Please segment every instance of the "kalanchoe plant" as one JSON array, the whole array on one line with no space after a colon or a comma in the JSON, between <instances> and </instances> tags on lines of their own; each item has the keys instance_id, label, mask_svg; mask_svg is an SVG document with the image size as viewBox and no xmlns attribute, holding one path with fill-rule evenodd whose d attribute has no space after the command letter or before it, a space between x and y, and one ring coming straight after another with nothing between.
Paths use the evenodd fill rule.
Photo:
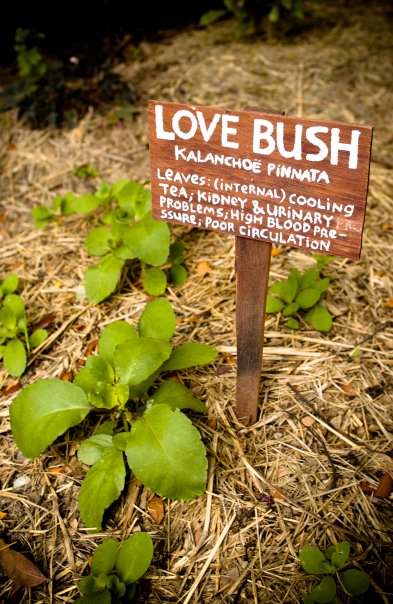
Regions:
<instances>
[{"instance_id":1,"label":"kalanchoe plant","mask_svg":"<svg viewBox=\"0 0 393 604\"><path fill-rule=\"evenodd\" d=\"M35 458L69 428L83 421L91 411L101 410L102 414L110 417L93 436L82 442L78 452L79 460L91 466L82 484L79 495L79 509L85 526L100 528L104 512L119 496L125 486L126 470L125 459L137 479L161 496L180 499L189 499L204 492L207 468L206 454L198 432L190 420L181 410L188 409L203 413L205 406L186 386L177 381L159 381L160 375L211 362L217 355L216 349L204 343L187 343L173 348L170 342L175 329L175 315L168 301L158 297L147 304L139 320L137 329L125 321L116 321L105 328L98 342L98 355L89 356L85 364L72 383L54 379L42 379L28 386L17 395L10 407L11 428L16 442L25 456Z\"/></svg>"},{"instance_id":2,"label":"kalanchoe plant","mask_svg":"<svg viewBox=\"0 0 393 604\"><path fill-rule=\"evenodd\" d=\"M280 312L285 319L285 324L287 328L296 330L300 328L300 318L303 318L317 330L323 332L328 332L331 328L333 323L331 314L324 303L323 297L330 284L330 278L321 276L321 271L327 262L331 260L331 255L322 260L323 256L315 256L317 263L317 268L311 268L302 273L296 269L292 269L287 279L273 283L269 288L266 306L266 313L274 314Z\"/></svg>"},{"instance_id":3,"label":"kalanchoe plant","mask_svg":"<svg viewBox=\"0 0 393 604\"><path fill-rule=\"evenodd\" d=\"M98 546L93 555L91 563L91 574L82 578L78 586L80 592L84 595L76 600L74 604L119 604L133 601L137 593L137 582L147 571L151 563L153 555L153 546L152 541L148 533L140 532L132 535L120 545L113 539L107 539Z\"/></svg>"},{"instance_id":4,"label":"kalanchoe plant","mask_svg":"<svg viewBox=\"0 0 393 604\"><path fill-rule=\"evenodd\" d=\"M29 334L24 302L20 296L15 293L18 287L19 279L16 274L11 274L0 283L0 356L9 374L14 377L18 377L23 374L26 368L27 356L26 351L28 352L42 343L47 338L47 331L44 329L36 329Z\"/></svg>"},{"instance_id":5,"label":"kalanchoe plant","mask_svg":"<svg viewBox=\"0 0 393 604\"><path fill-rule=\"evenodd\" d=\"M350 546L348 542L342 542L334 546L330 546L323 552L316 547L308 546L302 549L299 556L302 567L307 572L313 575L326 575L317 587L312 590L310 594L303 598L303 604L312 604L316 603L325 604L339 604L340 601L337 595L337 587L350 596L356 596L364 594L369 589L369 581L367 575L360 570L351 568L346 570L342 570L347 564L350 553Z\"/></svg>"},{"instance_id":6,"label":"kalanchoe plant","mask_svg":"<svg viewBox=\"0 0 393 604\"><path fill-rule=\"evenodd\" d=\"M101 225L91 230L86 239L85 246L89 253L101 259L86 271L84 282L87 299L94 303L101 302L113 292L119 282L126 261L138 259L142 268L142 282L147 294L158 296L166 291L168 276L174 284L182 285L188 277L183 262L184 245L180 242L170 245L170 231L167 223L154 220L151 215L151 193L143 183L127 180L120 180L113 184L102 183L94 194L85 194L79 197L71 193L56 198L52 203L52 207L40 206L33 208L32 213L36 227L42 228L49 222L74 213L80 214L92 212L100 207L104 208ZM161 268L169 262L169 273Z\"/></svg>"}]
</instances>

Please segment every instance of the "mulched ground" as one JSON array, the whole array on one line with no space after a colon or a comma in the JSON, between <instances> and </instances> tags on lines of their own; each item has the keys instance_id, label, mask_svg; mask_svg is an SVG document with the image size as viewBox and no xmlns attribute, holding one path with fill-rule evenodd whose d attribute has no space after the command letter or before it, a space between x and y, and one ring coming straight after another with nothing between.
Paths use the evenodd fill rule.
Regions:
<instances>
[{"instance_id":1,"label":"mulched ground","mask_svg":"<svg viewBox=\"0 0 393 604\"><path fill-rule=\"evenodd\" d=\"M91 110L72 131L34 131L16 120L15 111L0 115L1 211L1 272L20 274L30 322L35 323L48 314L54 314L49 341L33 356L24 377L14 381L0 368L0 463L1 493L0 524L4 540L34 561L50 581L11 597L12 586L5 576L1 581L0 596L3 602L62 603L76 600L76 581L88 568L88 558L105 536L123 539L134 530L149 530L155 544L154 561L145 581L146 602L282 603L297 604L314 585L314 580L299 570L298 549L313 543L321 547L343 540L351 542L354 564L370 575L372 586L363 603L392 601L392 496L380 499L374 495L383 475L393 472L392 446L393 424L393 288L391 278L393 245L392 192L393 178L391 112L393 101L392 11L389 2L332 3L324 19L275 39L251 36L235 41L232 20L208 28L176 31L142 43L136 60L131 46L128 60L115 69L137 92L134 121L113 121ZM71 217L40 232L33 228L29 210L37 204L50 204L54 197L71 190L81 193L95 188L102 179L112 183L120 178L149 179L146 101L151 98L236 108L252 105L285 110L287 114L370 124L375 126L369 192L361 260L355 262L337 258L325 269L333 281L326 300L336 320L328 336L308 329L288 334L275 317L266 321L260 412L257 423L249 428L238 423L234 413L236 372L234 238L210 232L176 229L186 245L186 263L191 277L184 286L168 291L178 319L177 342L197 339L215 345L221 352L216 364L185 374L185 379L208 406L207 417L195 420L207 447L210 462L207 494L190 502L164 501L165 519L157 525L148 508L153 494L132 479L123 498L110 510L103 533L92 534L81 524L77 509L77 493L86 469L75 456L83 428L72 431L37 460L25 460L17 450L9 430L8 409L14 386L24 386L40 378L77 372L89 346L107 323L120 318L136 322L147 296L125 276L120 290L102 305L91 305L79 296L84 271L93 262L82 246L92 220ZM295 249L277 248L272 259L271 280L286 277L291 266L303 270L313 265L312 257ZM72 175L74 167L89 162L100 171L100 177L83 182Z\"/></svg>"}]
</instances>

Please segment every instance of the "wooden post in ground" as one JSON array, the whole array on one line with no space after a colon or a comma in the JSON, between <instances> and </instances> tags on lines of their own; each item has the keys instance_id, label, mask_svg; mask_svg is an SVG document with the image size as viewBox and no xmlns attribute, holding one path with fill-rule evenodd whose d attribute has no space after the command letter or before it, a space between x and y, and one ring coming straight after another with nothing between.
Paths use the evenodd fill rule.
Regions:
<instances>
[{"instance_id":1,"label":"wooden post in ground","mask_svg":"<svg viewBox=\"0 0 393 604\"><path fill-rule=\"evenodd\" d=\"M265 312L272 244L268 242L236 237L236 255L235 266L237 278L236 283L236 323L237 345L237 377L236 400L236 415L241 419L248 418L251 423L256 422L258 411L258 405L263 345Z\"/></svg>"}]
</instances>

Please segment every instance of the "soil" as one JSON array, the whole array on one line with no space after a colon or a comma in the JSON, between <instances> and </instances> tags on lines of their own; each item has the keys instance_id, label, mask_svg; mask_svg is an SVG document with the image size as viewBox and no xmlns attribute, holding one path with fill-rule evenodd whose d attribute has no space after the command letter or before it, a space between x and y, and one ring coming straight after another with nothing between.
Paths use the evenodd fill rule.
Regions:
<instances>
[{"instance_id":1,"label":"soil","mask_svg":"<svg viewBox=\"0 0 393 604\"><path fill-rule=\"evenodd\" d=\"M155 545L154 561L142 584L142 601L150 603L188 602L298 604L317 582L299 568L299 550L308 544L323 547L345 540L351 544L351 563L368 574L372 585L362 602L388 603L392 597L392 495L376 497L382 477L393 473L393 287L391 278L393 245L392 192L393 178L391 112L393 101L392 7L390 3L376 0L369 2L336 2L324 7L325 17L308 19L295 27L282 25L270 35L250 33L238 40L233 36L234 20L223 21L205 29L194 27L179 28L125 47L125 58L114 69L136 93L132 113L116 106L105 116L91 107L74 128L32 130L13 110L1 115L0 257L2 274L17 273L21 279L23 295L32 325L52 314L49 340L31 356L26 373L19 379L11 379L0 366L0 526L4 541L33 561L49 580L36 587L14 590L5 574L0 582L1 602L62 603L78 599L77 580L88 571L92 551L107 536L122 540L138 529L150 532ZM306 325L297 333L287 332L277 316L266 320L259 416L254 426L241 425L234 413L236 363L234 241L229 235L175 227L185 244L189 279L182 287L169 289L168 296L177 316L176 342L198 340L218 347L219 360L203 369L184 371L183 380L207 403L207 416L193 419L206 445L209 461L209 476L206 494L189 502L164 500L165 519L159 524L149 509L153 494L130 476L125 493L105 516L104 531L92 534L81 522L77 507L78 490L87 468L75 456L81 438L94 432L93 420L69 432L35 460L25 459L16 447L9 427L8 406L19 389L43 377L74 376L105 324L123 318L135 324L148 298L126 274L115 294L97 306L80 297L84 271L93 263L82 244L95 219L67 216L61 223L38 230L33 227L31 209L69 191L90 193L104 180L112 183L121 178L149 180L147 100L156 99L240 109L247 106L278 109L292 115L374 125L371 173L361 260L334 259L325 270L332 280L326 299L335 321L328 335L315 332ZM273 250L270 279L286 278L291 267L303 270L316 264L309 253L279 246ZM101 174L83 181L72 174L75 167L90 162Z\"/></svg>"}]
</instances>

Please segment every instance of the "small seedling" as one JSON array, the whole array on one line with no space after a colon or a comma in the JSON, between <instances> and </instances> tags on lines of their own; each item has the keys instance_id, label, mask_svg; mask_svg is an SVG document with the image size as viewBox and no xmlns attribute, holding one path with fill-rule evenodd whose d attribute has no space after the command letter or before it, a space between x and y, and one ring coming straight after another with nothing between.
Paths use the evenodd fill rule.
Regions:
<instances>
[{"instance_id":1,"label":"small seedling","mask_svg":"<svg viewBox=\"0 0 393 604\"><path fill-rule=\"evenodd\" d=\"M11 274L0 283L0 356L9 374L14 377L19 377L26 370L27 352L41 344L47 338L47 331L44 329L36 329L29 335L24 303L21 297L15 293L18 287L19 279L17 275Z\"/></svg>"},{"instance_id":2,"label":"small seedling","mask_svg":"<svg viewBox=\"0 0 393 604\"><path fill-rule=\"evenodd\" d=\"M133 602L136 595L137 582L147 571L151 563L153 555L153 545L150 537L147 533L141 532L132 535L120 545L113 539L107 539L98 546L93 555L91 563L91 575L81 578L78 587L83 596L77 599L74 604L119 604L129 602Z\"/></svg>"},{"instance_id":3,"label":"small seedling","mask_svg":"<svg viewBox=\"0 0 393 604\"><path fill-rule=\"evenodd\" d=\"M266 306L266 313L275 314L280 312L285 319L286 328L295 330L300 329L302 317L317 330L323 332L328 332L331 328L333 323L331 314L324 304L323 297L330 285L330 278L321 276L320 272L325 265L332 257L321 260L322 256L316 256L317 268L311 268L302 273L296 269L291 269L288 279L273 283L269 288Z\"/></svg>"},{"instance_id":4,"label":"small seedling","mask_svg":"<svg viewBox=\"0 0 393 604\"><path fill-rule=\"evenodd\" d=\"M207 467L206 453L198 432L190 420L181 410L188 409L198 412L205 412L205 406L182 382L170 380L159 382L160 375L199 365L210 363L217 355L216 349L204 343L187 343L174 348L170 343L176 325L174 312L167 299L157 298L147 304L139 320L137 329L125 321L116 321L105 328L98 342L98 355L90 355L72 383L54 379L43 379L29 385L18 394L10 406L11 427L16 443L26 457L35 458L69 428L83 421L91 410L110 418L93 435L82 443L78 451L79 460L91 466L82 484L79 495L79 511L86 526L100 528L104 512L120 495L125 485L126 472L125 457L136 478L159 495L177 499L190 499L205 491ZM151 389L158 380L158 387Z\"/></svg>"},{"instance_id":5,"label":"small seedling","mask_svg":"<svg viewBox=\"0 0 393 604\"><path fill-rule=\"evenodd\" d=\"M113 293L118 284L127 261L138 259L142 270L142 283L147 294L158 296L163 294L166 290L168 278L177 285L181 285L187 280L187 272L183 264L184 245L180 242L170 245L170 232L167 223L154 220L151 215L151 192L146 188L144 183L126 180L121 180L111 185L103 182L94 194L86 194L78 197L71 193L56 198L52 203L51 209L41 205L33 208L32 213L36 227L41 228L50 222L71 214L81 214L93 212L99 208L104 208L101 226L92 229L86 238L85 247L90 254L101 258L97 263L88 269L85 274L84 284L87 298L94 303L99 303ZM160 267L169 263L168 272Z\"/></svg>"},{"instance_id":6,"label":"small seedling","mask_svg":"<svg viewBox=\"0 0 393 604\"><path fill-rule=\"evenodd\" d=\"M356 596L364 594L369 589L369 581L367 575L362 571L355 569L341 570L347 563L350 553L350 546L348 542L342 542L334 546L330 546L323 552L316 547L308 546L304 548L300 551L299 559L304 570L313 575L326 575L312 592L303 599L303 604L312 604L316 603L325 604L339 604L340 601L337 595L337 588L342 589L344 593L350 596Z\"/></svg>"}]
</instances>

